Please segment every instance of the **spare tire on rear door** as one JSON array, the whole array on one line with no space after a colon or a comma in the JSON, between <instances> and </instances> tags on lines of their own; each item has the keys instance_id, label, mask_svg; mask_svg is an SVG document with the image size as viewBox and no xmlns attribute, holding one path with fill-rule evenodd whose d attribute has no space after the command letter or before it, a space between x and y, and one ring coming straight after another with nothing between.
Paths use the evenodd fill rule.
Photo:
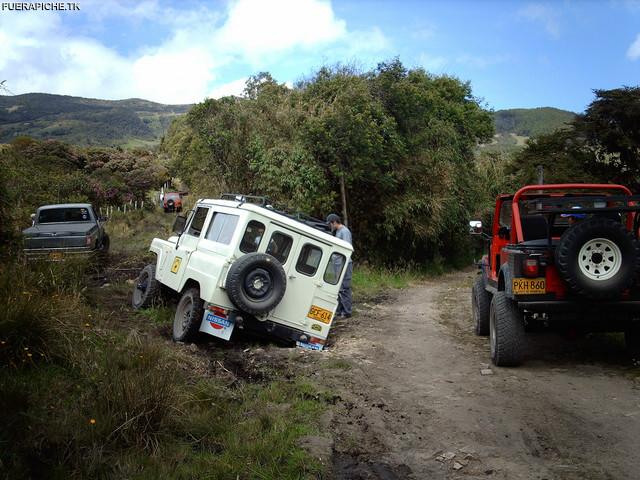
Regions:
<instances>
[{"instance_id":1,"label":"spare tire on rear door","mask_svg":"<svg viewBox=\"0 0 640 480\"><path fill-rule=\"evenodd\" d=\"M575 224L562 235L555 254L558 270L572 291L583 296L599 300L616 297L623 291L631 286L638 270L640 255L640 246L636 240L620 221L601 217L597 217Z\"/></svg>"},{"instance_id":2,"label":"spare tire on rear door","mask_svg":"<svg viewBox=\"0 0 640 480\"><path fill-rule=\"evenodd\" d=\"M242 256L231 265L226 281L227 294L234 305L243 312L254 315L259 315L269 312L279 304L283 297L286 289L286 275L282 266L276 258L268 254L255 252Z\"/></svg>"}]
</instances>

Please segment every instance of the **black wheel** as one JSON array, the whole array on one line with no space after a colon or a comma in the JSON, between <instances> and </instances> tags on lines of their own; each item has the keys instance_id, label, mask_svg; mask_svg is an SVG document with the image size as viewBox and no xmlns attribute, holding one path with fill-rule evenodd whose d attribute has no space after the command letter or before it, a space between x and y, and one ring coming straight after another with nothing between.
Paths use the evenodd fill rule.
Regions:
<instances>
[{"instance_id":1,"label":"black wheel","mask_svg":"<svg viewBox=\"0 0 640 480\"><path fill-rule=\"evenodd\" d=\"M163 207L165 213L170 213L170 211L167 207Z\"/></svg>"},{"instance_id":2,"label":"black wheel","mask_svg":"<svg viewBox=\"0 0 640 480\"><path fill-rule=\"evenodd\" d=\"M146 308L150 306L159 298L160 284L156 279L155 274L155 266L151 264L144 267L135 281L132 297L132 305L134 309Z\"/></svg>"},{"instance_id":3,"label":"black wheel","mask_svg":"<svg viewBox=\"0 0 640 480\"><path fill-rule=\"evenodd\" d=\"M179 301L177 306L173 324L173 340L183 342L194 342L199 336L199 329L204 313L204 302L200 297L200 293L199 289L194 287L186 290Z\"/></svg>"},{"instance_id":4,"label":"black wheel","mask_svg":"<svg viewBox=\"0 0 640 480\"><path fill-rule=\"evenodd\" d=\"M480 274L476 279L472 288L472 296L471 300L475 334L479 336L485 336L489 335L490 321L490 313L491 295L484 287L483 277Z\"/></svg>"},{"instance_id":5,"label":"black wheel","mask_svg":"<svg viewBox=\"0 0 640 480\"><path fill-rule=\"evenodd\" d=\"M100 248L100 253L104 254L108 253L110 246L110 239L108 235L104 234Z\"/></svg>"},{"instance_id":6,"label":"black wheel","mask_svg":"<svg viewBox=\"0 0 640 480\"><path fill-rule=\"evenodd\" d=\"M556 250L556 261L560 274L572 291L583 296L595 299L613 298L631 286L638 269L640 258L640 245L622 223L608 218L597 217L575 224L563 234Z\"/></svg>"},{"instance_id":7,"label":"black wheel","mask_svg":"<svg viewBox=\"0 0 640 480\"><path fill-rule=\"evenodd\" d=\"M516 366L522 364L525 344L525 334L523 316L514 301L508 298L504 292L497 292L493 297L490 308L490 333L491 355L492 362L497 366Z\"/></svg>"},{"instance_id":8,"label":"black wheel","mask_svg":"<svg viewBox=\"0 0 640 480\"><path fill-rule=\"evenodd\" d=\"M254 315L260 315L268 312L277 306L283 298L286 288L286 275L282 266L276 258L268 254L254 252L242 256L230 267L226 282L227 294L234 305L241 311Z\"/></svg>"}]
</instances>

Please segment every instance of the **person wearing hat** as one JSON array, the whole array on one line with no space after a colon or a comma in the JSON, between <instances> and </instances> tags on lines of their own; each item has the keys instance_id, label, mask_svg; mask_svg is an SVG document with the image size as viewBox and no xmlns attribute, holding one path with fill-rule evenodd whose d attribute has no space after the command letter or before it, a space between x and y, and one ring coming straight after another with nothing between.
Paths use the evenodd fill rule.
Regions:
<instances>
[{"instance_id":1,"label":"person wearing hat","mask_svg":"<svg viewBox=\"0 0 640 480\"><path fill-rule=\"evenodd\" d=\"M585 219L588 215L584 213L573 212L569 213L562 213L560 216L564 218L568 218L569 223L570 227L579 221ZM578 210L579 211L582 207L580 206L574 206L570 209L574 210Z\"/></svg>"},{"instance_id":2,"label":"person wearing hat","mask_svg":"<svg viewBox=\"0 0 640 480\"><path fill-rule=\"evenodd\" d=\"M353 266L351 260L349 260L343 282L340 288L338 298L338 306L336 312L336 316L340 318L350 318L352 315L352 291L351 287ZM352 236L350 230L342 223L341 219L337 214L333 213L328 215L326 221L334 236L352 244ZM339 264L337 270L342 266Z\"/></svg>"}]
</instances>

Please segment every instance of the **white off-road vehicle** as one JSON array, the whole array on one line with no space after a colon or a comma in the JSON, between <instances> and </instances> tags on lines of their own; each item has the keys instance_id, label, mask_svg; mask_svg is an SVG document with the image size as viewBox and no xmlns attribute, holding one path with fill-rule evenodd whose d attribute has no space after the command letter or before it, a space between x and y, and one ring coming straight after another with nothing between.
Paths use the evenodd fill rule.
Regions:
<instances>
[{"instance_id":1,"label":"white off-road vehicle","mask_svg":"<svg viewBox=\"0 0 640 480\"><path fill-rule=\"evenodd\" d=\"M338 302L338 292L353 250L349 243L336 238L326 231L324 223L310 218L290 215L273 209L265 198L226 194L220 199L200 199L187 216L177 216L173 229L176 234L167 240L156 238L151 243L150 251L156 254L156 263L148 265L142 270L135 283L131 305L137 309L151 306L162 290L180 295L173 324L173 337L175 341L190 342L203 332L229 341L236 327L260 334L264 334L311 349L322 349L327 338Z\"/></svg>"}]
</instances>

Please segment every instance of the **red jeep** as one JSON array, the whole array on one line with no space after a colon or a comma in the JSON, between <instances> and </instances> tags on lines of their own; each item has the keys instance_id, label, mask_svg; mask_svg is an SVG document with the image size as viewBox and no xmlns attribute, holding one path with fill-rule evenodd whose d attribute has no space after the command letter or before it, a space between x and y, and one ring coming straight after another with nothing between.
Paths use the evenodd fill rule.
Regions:
<instances>
[{"instance_id":1,"label":"red jeep","mask_svg":"<svg viewBox=\"0 0 640 480\"><path fill-rule=\"evenodd\" d=\"M163 207L165 213L174 212L181 212L182 210L183 196L186 194L183 192L165 192L163 196Z\"/></svg>"},{"instance_id":2,"label":"red jeep","mask_svg":"<svg viewBox=\"0 0 640 480\"><path fill-rule=\"evenodd\" d=\"M501 195L497 197L490 235L483 233L481 221L470 221L471 233L484 236L489 242L489 252L480 262L480 273L472 289L472 307L476 335L490 336L492 362L498 366L514 366L522 363L525 346L525 331L539 325L576 329L580 331L623 331L628 348L638 351L640 344L640 325L636 320L640 311L640 282L638 278L640 262L640 244L637 237L640 224L640 196L634 196L625 186L609 184L558 184L525 186L512 195Z\"/></svg>"}]
</instances>

